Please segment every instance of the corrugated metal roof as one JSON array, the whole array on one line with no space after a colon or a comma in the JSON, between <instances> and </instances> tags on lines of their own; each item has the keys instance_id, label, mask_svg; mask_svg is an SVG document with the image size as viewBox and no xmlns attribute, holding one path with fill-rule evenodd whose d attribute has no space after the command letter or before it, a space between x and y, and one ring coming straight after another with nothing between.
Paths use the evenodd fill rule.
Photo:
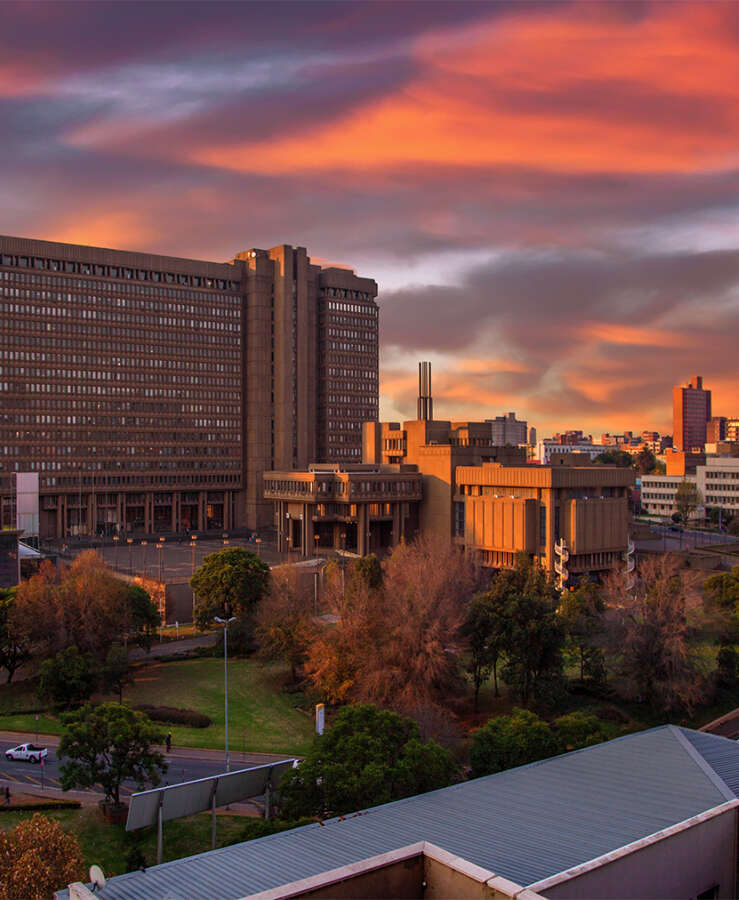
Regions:
<instances>
[{"instance_id":1,"label":"corrugated metal roof","mask_svg":"<svg viewBox=\"0 0 739 900\"><path fill-rule=\"evenodd\" d=\"M536 763L374 808L353 817L312 825L113 878L96 894L103 900L185 900L194 896L214 896L230 900L316 874L424 839L521 885L529 885L652 834L723 803L728 795L721 778L735 791L739 783L739 746L733 741L665 726ZM720 779L704 765L700 756L717 768Z\"/></svg>"}]
</instances>

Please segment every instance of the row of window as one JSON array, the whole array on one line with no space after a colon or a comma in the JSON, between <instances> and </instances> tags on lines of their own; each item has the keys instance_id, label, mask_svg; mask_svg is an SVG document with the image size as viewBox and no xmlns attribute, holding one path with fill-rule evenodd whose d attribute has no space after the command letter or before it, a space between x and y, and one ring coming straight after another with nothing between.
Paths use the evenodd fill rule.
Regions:
<instances>
[{"instance_id":1,"label":"row of window","mask_svg":"<svg viewBox=\"0 0 739 900\"><path fill-rule=\"evenodd\" d=\"M0 264L5 267L40 270L70 274L77 274L127 280L148 281L157 283L172 284L221 290L239 290L239 282L226 279L129 267L117 265L113 266L100 264L3 253L0 257Z\"/></svg>"}]
</instances>

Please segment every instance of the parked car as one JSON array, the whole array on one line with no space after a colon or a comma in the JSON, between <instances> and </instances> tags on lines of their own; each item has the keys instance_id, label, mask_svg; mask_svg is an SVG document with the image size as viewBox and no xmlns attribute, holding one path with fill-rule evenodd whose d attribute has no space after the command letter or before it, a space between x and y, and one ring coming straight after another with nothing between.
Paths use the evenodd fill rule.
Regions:
<instances>
[{"instance_id":1,"label":"parked car","mask_svg":"<svg viewBox=\"0 0 739 900\"><path fill-rule=\"evenodd\" d=\"M6 760L27 761L33 763L39 763L41 759L46 757L48 752L46 748L31 743L27 743L8 750L5 753Z\"/></svg>"}]
</instances>

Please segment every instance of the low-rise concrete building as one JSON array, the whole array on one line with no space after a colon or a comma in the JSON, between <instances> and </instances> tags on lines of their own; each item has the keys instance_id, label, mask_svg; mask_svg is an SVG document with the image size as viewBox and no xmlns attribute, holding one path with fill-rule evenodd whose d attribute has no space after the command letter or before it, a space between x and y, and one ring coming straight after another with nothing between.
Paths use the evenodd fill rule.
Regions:
<instances>
[{"instance_id":1,"label":"low-rise concrete building","mask_svg":"<svg viewBox=\"0 0 739 900\"><path fill-rule=\"evenodd\" d=\"M404 539L411 540L418 533L419 507L423 496L422 479L415 466L367 465L360 464L313 464L306 472L284 471L271 471L264 474L264 498L274 502L279 552L295 550L302 556L309 556L320 550L331 549L351 551L363 555L386 550Z\"/></svg>"},{"instance_id":2,"label":"low-rise concrete building","mask_svg":"<svg viewBox=\"0 0 739 900\"><path fill-rule=\"evenodd\" d=\"M557 573L562 586L584 575L597 576L626 566L633 549L628 537L628 489L634 485L634 472L628 468L577 464L577 453L569 457L555 457L555 464L547 466L506 466L490 463L456 469L458 492L455 498L456 540L475 553L483 564L496 568L512 568L517 553L525 552L540 563L548 573Z\"/></svg>"}]
</instances>

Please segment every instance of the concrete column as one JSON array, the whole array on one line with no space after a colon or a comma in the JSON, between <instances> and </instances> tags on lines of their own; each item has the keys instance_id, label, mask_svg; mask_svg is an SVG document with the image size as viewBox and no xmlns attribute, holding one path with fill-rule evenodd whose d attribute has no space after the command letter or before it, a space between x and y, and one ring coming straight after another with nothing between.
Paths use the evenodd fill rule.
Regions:
<instances>
[{"instance_id":1,"label":"concrete column","mask_svg":"<svg viewBox=\"0 0 739 900\"><path fill-rule=\"evenodd\" d=\"M199 491L198 496L198 522L197 527L199 531L204 531L206 526L206 515L205 517L206 510L205 506L206 502L206 493L203 491Z\"/></svg>"},{"instance_id":2,"label":"concrete column","mask_svg":"<svg viewBox=\"0 0 739 900\"><path fill-rule=\"evenodd\" d=\"M396 546L400 542L401 532L401 508L399 502L395 501L392 504L392 537L391 542L392 546Z\"/></svg>"},{"instance_id":3,"label":"concrete column","mask_svg":"<svg viewBox=\"0 0 739 900\"><path fill-rule=\"evenodd\" d=\"M332 549L340 549L340 527L339 523L334 522L332 528Z\"/></svg>"},{"instance_id":4,"label":"concrete column","mask_svg":"<svg viewBox=\"0 0 739 900\"><path fill-rule=\"evenodd\" d=\"M285 516L284 501L277 501L277 550L281 553L285 551Z\"/></svg>"},{"instance_id":5,"label":"concrete column","mask_svg":"<svg viewBox=\"0 0 739 900\"><path fill-rule=\"evenodd\" d=\"M171 505L171 527L173 531L178 532L180 529L179 516L179 512L178 508L179 504L179 493L173 490Z\"/></svg>"},{"instance_id":6,"label":"concrete column","mask_svg":"<svg viewBox=\"0 0 739 900\"><path fill-rule=\"evenodd\" d=\"M154 532L154 525L153 521L154 517L153 512L154 506L153 493L147 492L144 497L144 530L147 534Z\"/></svg>"},{"instance_id":7,"label":"concrete column","mask_svg":"<svg viewBox=\"0 0 739 900\"><path fill-rule=\"evenodd\" d=\"M307 557L312 557L314 552L314 525L312 515L313 506L304 502L302 511L303 515L302 541L303 551L303 555Z\"/></svg>"},{"instance_id":8,"label":"concrete column","mask_svg":"<svg viewBox=\"0 0 739 900\"><path fill-rule=\"evenodd\" d=\"M56 536L62 538L66 536L65 528L64 505L64 500L63 495L58 495L56 515Z\"/></svg>"},{"instance_id":9,"label":"concrete column","mask_svg":"<svg viewBox=\"0 0 739 900\"><path fill-rule=\"evenodd\" d=\"M368 518L367 514L368 508L366 503L357 503L357 551L360 556L365 556L368 552Z\"/></svg>"}]
</instances>

